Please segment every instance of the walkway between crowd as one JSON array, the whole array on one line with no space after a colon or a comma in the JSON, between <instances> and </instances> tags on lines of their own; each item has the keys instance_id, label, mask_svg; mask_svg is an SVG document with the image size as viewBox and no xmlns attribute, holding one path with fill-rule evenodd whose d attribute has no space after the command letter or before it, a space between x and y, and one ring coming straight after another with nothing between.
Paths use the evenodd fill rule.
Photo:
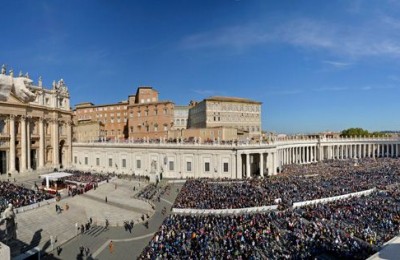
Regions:
<instances>
[{"instance_id":1,"label":"walkway between crowd","mask_svg":"<svg viewBox=\"0 0 400 260\"><path fill-rule=\"evenodd\" d=\"M53 203L33 210L17 214L16 221L18 225L17 234L17 238L20 242L18 246L23 253L28 248L38 247L45 251L52 250L51 237L58 242L54 243L54 248L70 240L80 232L77 227L84 225L92 218L93 225L104 225L106 217L112 225L122 225L124 221L129 220L139 221L144 211L151 216L154 212L148 203L133 198L137 191L131 190L134 184L138 185L138 181L130 181L117 179L113 181L100 186L95 190L90 191L84 195L77 195L73 197L68 197L57 203ZM35 175L16 177L16 183L25 183L35 181ZM55 205L59 205L62 209L62 213L57 213ZM107 195L109 203L103 201ZM103 198L101 201L95 198ZM142 183L143 187L146 184Z\"/></svg>"},{"instance_id":2,"label":"walkway between crowd","mask_svg":"<svg viewBox=\"0 0 400 260\"><path fill-rule=\"evenodd\" d=\"M148 228L146 228L144 224L135 222L135 224L131 232L125 230L124 227L111 227L101 232L94 232L88 231L83 234L78 236L67 243L61 246L62 250L59 256L57 256L57 251L53 251L54 256L60 259L116 259L120 260L129 259L136 259L147 245L152 238L155 232L157 232L165 217L170 213L171 205L178 194L177 187L181 188L183 185L171 185L171 190L167 193L161 196L160 202L154 202L155 206L155 214L147 220L145 216L145 221L148 221ZM89 255L80 255L80 247L88 248ZM113 244L113 249L111 254L109 246L111 240ZM165 206L166 210L166 214L161 214Z\"/></svg>"}]
</instances>

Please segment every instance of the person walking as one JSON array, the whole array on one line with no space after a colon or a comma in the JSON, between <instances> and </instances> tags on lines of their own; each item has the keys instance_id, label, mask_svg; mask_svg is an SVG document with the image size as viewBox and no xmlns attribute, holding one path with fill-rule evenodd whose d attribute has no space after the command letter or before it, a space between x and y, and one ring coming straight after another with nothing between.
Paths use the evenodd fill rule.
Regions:
<instances>
[{"instance_id":1,"label":"person walking","mask_svg":"<svg viewBox=\"0 0 400 260\"><path fill-rule=\"evenodd\" d=\"M111 240L109 244L109 252L112 253L113 253L114 249L113 241Z\"/></svg>"}]
</instances>

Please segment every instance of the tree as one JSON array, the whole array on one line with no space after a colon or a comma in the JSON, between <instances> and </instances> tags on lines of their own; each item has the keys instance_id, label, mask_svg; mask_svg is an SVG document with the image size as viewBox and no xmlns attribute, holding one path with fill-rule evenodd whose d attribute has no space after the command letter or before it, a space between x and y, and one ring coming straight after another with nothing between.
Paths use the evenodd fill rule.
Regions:
<instances>
[{"instance_id":1,"label":"tree","mask_svg":"<svg viewBox=\"0 0 400 260\"><path fill-rule=\"evenodd\" d=\"M386 134L379 132L375 132L369 133L368 130L365 130L361 128L350 128L342 131L340 136L343 137L360 136L364 136L368 137L375 136L383 136Z\"/></svg>"}]
</instances>

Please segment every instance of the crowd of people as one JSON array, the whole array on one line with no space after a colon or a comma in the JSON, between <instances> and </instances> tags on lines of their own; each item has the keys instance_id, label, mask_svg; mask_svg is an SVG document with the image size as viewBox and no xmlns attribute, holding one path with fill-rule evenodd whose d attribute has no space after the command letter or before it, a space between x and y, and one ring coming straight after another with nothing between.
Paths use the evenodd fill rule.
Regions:
<instances>
[{"instance_id":1,"label":"crowd of people","mask_svg":"<svg viewBox=\"0 0 400 260\"><path fill-rule=\"evenodd\" d=\"M285 207L289 207L292 203L330 197L352 193L370 189L375 187L380 188L400 183L400 161L390 158L376 159L378 160L368 159L361 160L355 164L353 161L338 161L324 162L308 165L291 165L284 168L283 174L263 179L248 179L241 181L218 181L207 179L193 179L186 182L175 202L174 208L220 209L226 209L265 206L280 204Z\"/></svg>"},{"instance_id":2,"label":"crowd of people","mask_svg":"<svg viewBox=\"0 0 400 260\"><path fill-rule=\"evenodd\" d=\"M67 181L71 181L79 183L98 183L100 182L109 180L110 178L109 174L104 174L87 172L75 170L66 170L67 173L71 173L72 175L63 178L63 180Z\"/></svg>"},{"instance_id":3,"label":"crowd of people","mask_svg":"<svg viewBox=\"0 0 400 260\"><path fill-rule=\"evenodd\" d=\"M49 199L53 198L53 196L39 190L31 190L19 185L17 185L9 181L0 181L0 214L8 207L8 204L13 204L14 208L17 208L33 204Z\"/></svg>"},{"instance_id":4,"label":"crowd of people","mask_svg":"<svg viewBox=\"0 0 400 260\"><path fill-rule=\"evenodd\" d=\"M364 259L376 251L375 247L367 243L338 230L322 222L310 222L303 219L291 210L280 212L272 212L261 214L251 214L224 216L206 215L199 216L179 215L172 215L166 218L159 230L141 254L139 259L253 259L311 259L323 256L330 258L349 259Z\"/></svg>"},{"instance_id":5,"label":"crowd of people","mask_svg":"<svg viewBox=\"0 0 400 260\"><path fill-rule=\"evenodd\" d=\"M171 258L184 259L282 259L364 259L376 252L388 241L400 233L400 163L397 159L384 158L375 160L368 159L357 161L337 161L325 162L309 165L289 165L282 175L262 180L257 179L236 181L230 180L216 180L201 179L187 181L176 201L174 207L212 209L239 208L277 204L277 197L287 204L279 210L260 213L244 213L229 215L171 215L165 219L159 230L141 254L139 259L167 259ZM376 188L372 193L358 197L354 196L345 199L299 207L291 207L291 203L346 194L371 188Z\"/></svg>"}]
</instances>

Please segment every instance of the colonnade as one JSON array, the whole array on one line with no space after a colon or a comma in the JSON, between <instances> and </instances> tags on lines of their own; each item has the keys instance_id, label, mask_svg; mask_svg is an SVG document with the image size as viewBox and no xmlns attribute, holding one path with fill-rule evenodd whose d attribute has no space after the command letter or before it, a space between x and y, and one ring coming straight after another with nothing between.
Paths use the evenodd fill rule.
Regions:
<instances>
[{"instance_id":1,"label":"colonnade","mask_svg":"<svg viewBox=\"0 0 400 260\"><path fill-rule=\"evenodd\" d=\"M279 149L279 160L281 165L294 164L306 164L324 160L343 159L375 158L378 157L399 157L400 142L395 143L391 142L347 143L329 143L317 142L314 144L297 145L285 147Z\"/></svg>"},{"instance_id":2,"label":"colonnade","mask_svg":"<svg viewBox=\"0 0 400 260\"><path fill-rule=\"evenodd\" d=\"M18 172L22 173L32 171L32 166L38 165L37 169L52 168L59 168L60 156L59 152L60 146L60 135L59 131L60 123L58 119L47 118L22 115L9 115L6 121L8 125L8 133L3 134L9 134L8 161L8 173L12 174ZM71 122L67 122L66 145L67 152L65 156L65 164L70 166L72 153L71 149L72 145L72 127ZM37 161L33 163L31 156L31 151L35 149L38 153ZM47 154L51 148L52 156L51 158L47 158ZM46 128L47 123L51 124L49 134ZM32 148L32 141L38 141L38 145L36 144ZM46 146L46 139L49 135L49 140L47 148ZM35 126L39 129L34 130ZM18 148L20 148L18 153Z\"/></svg>"},{"instance_id":3,"label":"colonnade","mask_svg":"<svg viewBox=\"0 0 400 260\"><path fill-rule=\"evenodd\" d=\"M254 175L254 174L258 174L260 177L264 177L266 175L272 175L276 174L276 151L245 151L242 153L238 153L237 158L237 168L238 172L237 174L238 178L248 178Z\"/></svg>"},{"instance_id":4,"label":"colonnade","mask_svg":"<svg viewBox=\"0 0 400 260\"><path fill-rule=\"evenodd\" d=\"M279 149L280 153L279 151L280 157L280 161L284 164L296 164L309 163L316 162L318 159L318 147L315 145L307 145L303 146L297 146Z\"/></svg>"}]
</instances>

